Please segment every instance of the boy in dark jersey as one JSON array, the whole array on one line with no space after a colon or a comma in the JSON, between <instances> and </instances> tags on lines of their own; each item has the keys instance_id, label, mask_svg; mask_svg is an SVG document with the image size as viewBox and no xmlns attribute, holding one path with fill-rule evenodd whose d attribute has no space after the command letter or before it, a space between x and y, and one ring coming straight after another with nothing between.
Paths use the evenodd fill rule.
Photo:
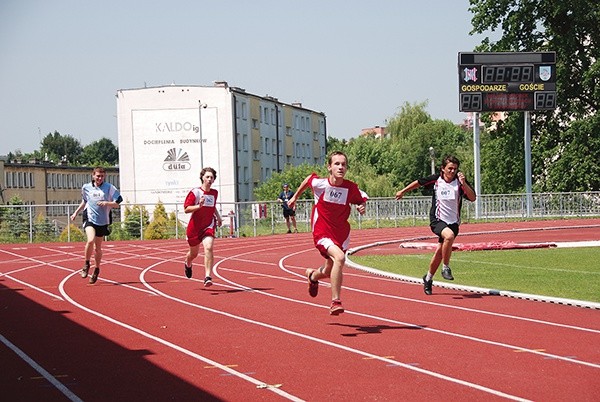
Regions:
<instances>
[{"instance_id":1,"label":"boy in dark jersey","mask_svg":"<svg viewBox=\"0 0 600 402\"><path fill-rule=\"evenodd\" d=\"M442 162L440 173L431 175L414 181L396 193L396 199L401 199L407 192L423 186L428 187L433 187L432 205L430 211L430 228L439 238L437 248L430 262L428 273L423 277L425 294L432 295L432 279L442 261L443 261L442 275L444 279L450 280L454 279L449 265L452 252L452 245L459 232L461 206L463 197L471 201L476 201L476 193L466 180L464 174L458 170L460 163L455 156L446 156Z\"/></svg>"}]
</instances>

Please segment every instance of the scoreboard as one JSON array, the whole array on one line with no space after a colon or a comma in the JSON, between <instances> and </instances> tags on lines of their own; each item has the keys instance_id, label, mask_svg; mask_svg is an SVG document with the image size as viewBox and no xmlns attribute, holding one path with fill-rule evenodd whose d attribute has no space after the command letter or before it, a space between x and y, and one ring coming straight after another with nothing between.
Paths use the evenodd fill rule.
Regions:
<instances>
[{"instance_id":1,"label":"scoreboard","mask_svg":"<svg viewBox=\"0 0 600 402\"><path fill-rule=\"evenodd\" d=\"M458 57L459 89L459 111L464 112L552 110L556 108L556 52L459 52Z\"/></svg>"}]
</instances>

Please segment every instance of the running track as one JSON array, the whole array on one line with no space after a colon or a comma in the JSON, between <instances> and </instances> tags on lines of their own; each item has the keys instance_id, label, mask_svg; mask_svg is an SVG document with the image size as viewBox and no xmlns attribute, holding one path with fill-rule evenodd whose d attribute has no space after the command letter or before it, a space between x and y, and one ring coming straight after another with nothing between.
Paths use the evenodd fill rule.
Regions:
<instances>
[{"instance_id":1,"label":"running track","mask_svg":"<svg viewBox=\"0 0 600 402\"><path fill-rule=\"evenodd\" d=\"M0 245L0 396L8 401L246 400L345 400L597 400L600 394L600 310L487 295L435 287L433 296L424 296L421 285L373 275L346 267L342 296L347 312L338 317L329 316L330 289L323 281L317 299L308 297L304 270L321 264L309 233L240 239L218 239L215 244L215 286L203 289L201 257L196 260L193 279L184 278L182 265L186 241L105 242L101 279L93 286L79 276L82 260L83 244ZM600 220L462 225L460 242L511 240L527 242L600 240ZM353 231L352 246L429 235L428 227ZM519 231L503 235L500 230L580 225L577 229ZM477 236L466 236L470 232L486 232Z\"/></svg>"}]
</instances>

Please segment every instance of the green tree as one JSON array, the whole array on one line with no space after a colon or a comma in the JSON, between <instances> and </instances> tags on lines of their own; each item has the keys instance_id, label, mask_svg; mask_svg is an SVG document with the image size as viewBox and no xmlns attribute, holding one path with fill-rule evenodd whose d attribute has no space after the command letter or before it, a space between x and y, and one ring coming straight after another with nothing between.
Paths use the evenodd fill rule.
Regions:
<instances>
[{"instance_id":1,"label":"green tree","mask_svg":"<svg viewBox=\"0 0 600 402\"><path fill-rule=\"evenodd\" d=\"M57 163L61 161L66 161L72 164L78 164L83 150L79 141L71 136L67 135L63 136L59 132L55 131L54 133L50 133L44 137L41 143L40 153L48 156L49 159Z\"/></svg>"},{"instance_id":2,"label":"green tree","mask_svg":"<svg viewBox=\"0 0 600 402\"><path fill-rule=\"evenodd\" d=\"M84 147L81 157L81 163L90 166L113 166L117 165L119 156L117 148L109 138L101 138L100 140L92 142L92 143Z\"/></svg>"},{"instance_id":3,"label":"green tree","mask_svg":"<svg viewBox=\"0 0 600 402\"><path fill-rule=\"evenodd\" d=\"M569 128L561 132L561 139L565 146L564 152L550 166L544 180L537 183L540 191L558 191L562 192L600 190L600 166L598 162L598 150L600 150L600 135L592 133L600 133L600 115L596 115L573 122ZM546 158L551 160L555 155L548 152Z\"/></svg>"},{"instance_id":4,"label":"green tree","mask_svg":"<svg viewBox=\"0 0 600 402\"><path fill-rule=\"evenodd\" d=\"M432 121L431 116L426 111L426 109L428 102L424 101L425 102L411 104L407 102L404 103L397 114L388 121L387 130L393 140L402 141L406 140L410 137L410 133L416 126Z\"/></svg>"},{"instance_id":5,"label":"green tree","mask_svg":"<svg viewBox=\"0 0 600 402\"><path fill-rule=\"evenodd\" d=\"M254 196L257 201L272 201L276 200L282 190L282 183L289 183L291 191L294 191L308 175L314 172L322 176L326 171L325 166L320 166L303 164L295 167L290 165L286 165L282 173L274 173L270 179L264 182L254 190ZM310 192L306 192L302 194L301 199L310 199L311 197Z\"/></svg>"},{"instance_id":6,"label":"green tree","mask_svg":"<svg viewBox=\"0 0 600 402\"><path fill-rule=\"evenodd\" d=\"M34 220L33 225L33 242L46 242L55 240L56 236L55 230L55 226L49 221L47 217L39 213Z\"/></svg>"},{"instance_id":7,"label":"green tree","mask_svg":"<svg viewBox=\"0 0 600 402\"><path fill-rule=\"evenodd\" d=\"M13 207L4 207L0 208L1 213L0 214L2 220L0 224L0 236L3 242L21 242L28 241L29 237L29 209L24 204L22 199L18 196L13 196L7 204Z\"/></svg>"},{"instance_id":8,"label":"green tree","mask_svg":"<svg viewBox=\"0 0 600 402\"><path fill-rule=\"evenodd\" d=\"M569 163L582 157L579 153L583 148L590 152L584 156L590 160L598 160L600 156L600 147L589 147L597 136L597 128L594 117L600 105L600 3L594 0L575 0L567 2L558 2L554 0L506 0L501 2L490 0L471 0L469 10L473 13L471 33L479 34L496 31L500 27L502 35L496 42L486 37L476 51L555 51L557 55L557 111L532 113L532 168L535 188L547 191L575 191L581 184L581 180L563 181L556 187L550 187L562 173L558 170L566 166L573 167L571 177L589 176L584 164L573 165ZM482 169L485 162L494 169L500 163L506 167L501 170L508 171L513 166L513 173L524 165L524 151L522 147L518 152L514 144L508 144L509 139L502 137L523 138L522 113L512 112L504 123L498 126L497 135L491 135L492 143L482 143ZM492 170L489 177L482 171L482 186L486 193L495 188L497 192L510 192L523 190L525 178L512 178L505 183L491 183L503 174ZM588 123L578 124L576 130L570 132L570 127L582 119ZM483 154L494 160L484 160ZM585 190L600 190L597 186ZM594 181L587 180L592 186Z\"/></svg>"},{"instance_id":9,"label":"green tree","mask_svg":"<svg viewBox=\"0 0 600 402\"><path fill-rule=\"evenodd\" d=\"M69 223L68 227L64 228L59 237L59 242L65 242L69 241L69 235L71 242L79 242L86 241L86 237L82 230L78 227L73 224L74 223Z\"/></svg>"},{"instance_id":10,"label":"green tree","mask_svg":"<svg viewBox=\"0 0 600 402\"><path fill-rule=\"evenodd\" d=\"M169 239L168 220L167 214L164 205L159 201L156 205L153 214L153 218L147 226L144 231L144 239L150 240L163 239Z\"/></svg>"},{"instance_id":11,"label":"green tree","mask_svg":"<svg viewBox=\"0 0 600 402\"><path fill-rule=\"evenodd\" d=\"M132 206L126 206L124 213L124 220L121 225L123 231L122 235L126 237L117 237L121 239L140 239L142 234L149 222L149 214L145 207L145 206L136 205ZM118 236L121 236L120 232Z\"/></svg>"}]
</instances>

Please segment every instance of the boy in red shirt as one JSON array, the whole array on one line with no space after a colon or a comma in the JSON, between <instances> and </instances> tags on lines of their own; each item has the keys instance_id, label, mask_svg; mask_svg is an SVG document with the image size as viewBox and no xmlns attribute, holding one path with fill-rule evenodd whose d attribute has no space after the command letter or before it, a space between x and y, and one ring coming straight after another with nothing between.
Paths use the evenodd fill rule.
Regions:
<instances>
[{"instance_id":1,"label":"boy in red shirt","mask_svg":"<svg viewBox=\"0 0 600 402\"><path fill-rule=\"evenodd\" d=\"M293 208L299 196L310 186L314 196L314 204L311 217L311 224L314 242L317 249L326 260L324 265L319 270L307 269L306 273L309 283L309 295L316 298L318 292L318 280L327 277L331 278L332 302L330 309L330 315L338 315L344 312L340 297L342 282L342 270L345 263L345 253L349 246L350 234L350 225L348 221L351 210L351 204L357 205L357 209L360 214L365 213L368 196L358 188L357 184L344 178L348 168L346 155L340 151L331 153L328 159L327 169L330 175L326 178L320 178L314 173L306 177L287 204Z\"/></svg>"},{"instance_id":2,"label":"boy in red shirt","mask_svg":"<svg viewBox=\"0 0 600 402\"><path fill-rule=\"evenodd\" d=\"M192 274L192 262L198 255L200 243L204 246L204 255L205 273L204 286L208 287L212 285L212 268L214 259L213 254L213 245L215 233L215 227L222 226L222 220L220 215L216 208L218 194L217 190L210 188L216 179L216 172L213 168L207 167L202 169L200 177L202 183L200 187L192 189L188 194L184 202L184 212L192 214L186 230L187 241L189 245L189 249L184 264L186 278L191 278Z\"/></svg>"}]
</instances>

